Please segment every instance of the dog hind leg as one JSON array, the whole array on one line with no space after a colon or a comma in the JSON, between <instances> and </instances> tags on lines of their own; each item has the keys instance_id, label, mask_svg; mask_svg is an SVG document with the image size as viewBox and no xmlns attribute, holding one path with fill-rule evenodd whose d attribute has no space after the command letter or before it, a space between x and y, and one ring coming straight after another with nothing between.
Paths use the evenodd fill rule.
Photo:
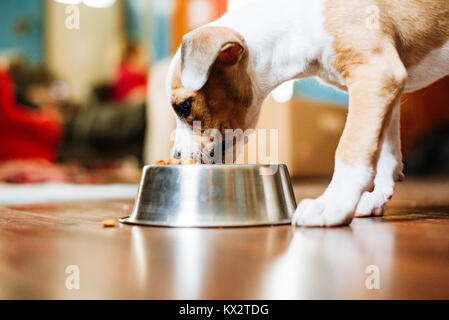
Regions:
<instances>
[{"instance_id":1,"label":"dog hind leg","mask_svg":"<svg viewBox=\"0 0 449 320\"><path fill-rule=\"evenodd\" d=\"M383 215L385 206L393 196L395 182L403 180L402 167L403 169L400 136L400 107L399 102L394 108L391 121L384 135L381 151L377 165L376 176L374 182L375 186L373 192L364 192L358 204L356 211L356 217L379 216Z\"/></svg>"}]
</instances>

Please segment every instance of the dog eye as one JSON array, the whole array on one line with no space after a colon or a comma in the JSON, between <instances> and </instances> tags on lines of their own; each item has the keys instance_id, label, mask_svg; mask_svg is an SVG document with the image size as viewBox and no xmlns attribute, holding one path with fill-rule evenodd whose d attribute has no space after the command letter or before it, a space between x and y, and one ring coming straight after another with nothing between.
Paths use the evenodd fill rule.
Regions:
<instances>
[{"instance_id":1,"label":"dog eye","mask_svg":"<svg viewBox=\"0 0 449 320\"><path fill-rule=\"evenodd\" d=\"M181 103L172 105L174 108L176 113L181 117L183 118L187 118L190 115L193 101L193 98L189 98L187 99Z\"/></svg>"}]
</instances>

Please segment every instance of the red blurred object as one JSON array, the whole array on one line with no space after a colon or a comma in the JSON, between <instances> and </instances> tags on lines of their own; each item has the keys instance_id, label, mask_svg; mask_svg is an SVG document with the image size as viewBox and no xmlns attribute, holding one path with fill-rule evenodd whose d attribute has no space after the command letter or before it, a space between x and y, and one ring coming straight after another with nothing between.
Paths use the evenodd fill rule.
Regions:
<instances>
[{"instance_id":1,"label":"red blurred object","mask_svg":"<svg viewBox=\"0 0 449 320\"><path fill-rule=\"evenodd\" d=\"M13 82L8 72L0 67L0 161L19 159L43 159L52 162L56 160L57 151L61 141L63 132L61 121L57 114L50 110L42 110L36 111L27 109L18 105L15 101L14 94L14 87Z\"/></svg>"},{"instance_id":2,"label":"red blurred object","mask_svg":"<svg viewBox=\"0 0 449 320\"><path fill-rule=\"evenodd\" d=\"M449 125L449 77L445 77L429 86L418 91L406 94L402 97L401 108L401 128L402 150L405 156L413 152L414 148L421 138L433 130L443 125Z\"/></svg>"},{"instance_id":3,"label":"red blurred object","mask_svg":"<svg viewBox=\"0 0 449 320\"><path fill-rule=\"evenodd\" d=\"M119 68L116 82L113 87L112 97L116 101L124 101L137 89L141 95L142 99L145 99L147 80L147 74L136 71L127 64L123 63Z\"/></svg>"}]
</instances>

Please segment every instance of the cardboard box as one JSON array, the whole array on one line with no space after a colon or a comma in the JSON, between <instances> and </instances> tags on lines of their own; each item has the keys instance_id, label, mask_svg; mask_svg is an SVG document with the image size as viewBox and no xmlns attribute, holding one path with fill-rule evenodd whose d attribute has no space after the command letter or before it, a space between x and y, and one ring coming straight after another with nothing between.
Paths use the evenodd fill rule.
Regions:
<instances>
[{"instance_id":1,"label":"cardboard box","mask_svg":"<svg viewBox=\"0 0 449 320\"><path fill-rule=\"evenodd\" d=\"M264 129L268 136L271 129L277 129L277 162L287 164L291 176L329 176L333 173L334 157L335 151L344 128L347 112L347 108L303 100L296 97L285 103L279 103L270 97L264 104L262 108L258 125L258 129ZM248 146L244 154L239 157L239 162L248 162ZM253 135L249 140L248 144L254 143L257 136ZM262 159L258 158L257 162L263 163Z\"/></svg>"}]
</instances>

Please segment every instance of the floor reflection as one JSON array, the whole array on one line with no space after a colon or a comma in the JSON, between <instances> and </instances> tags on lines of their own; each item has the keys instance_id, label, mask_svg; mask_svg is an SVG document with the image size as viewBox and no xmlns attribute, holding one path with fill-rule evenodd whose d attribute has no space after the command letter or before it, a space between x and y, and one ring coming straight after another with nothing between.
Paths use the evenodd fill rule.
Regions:
<instances>
[{"instance_id":1,"label":"floor reflection","mask_svg":"<svg viewBox=\"0 0 449 320\"><path fill-rule=\"evenodd\" d=\"M286 227L219 229L193 229L189 228L165 229L149 228L133 226L131 233L131 241L130 266L135 277L142 295L146 298L160 298L166 295L176 299L199 299L207 297L214 298L232 297L237 298L257 294L261 289L260 285L263 281L266 269L288 250L293 234L292 228ZM162 233L166 241L160 242ZM171 279L163 284L161 279Z\"/></svg>"},{"instance_id":2,"label":"floor reflection","mask_svg":"<svg viewBox=\"0 0 449 320\"><path fill-rule=\"evenodd\" d=\"M360 293L360 289L364 286L367 275L366 270L367 266L372 265L378 266L382 273L382 280L388 284L392 268L394 241L393 234L387 230L379 230L375 233L370 231L366 232L360 229L354 230L350 227L336 229L302 228L294 230L294 236L288 251L281 257L272 263L271 267L267 272L263 295L263 299L312 299L320 297L326 299L332 299L345 297L350 298L357 298L355 292ZM367 295L372 293L367 291Z\"/></svg>"}]
</instances>

